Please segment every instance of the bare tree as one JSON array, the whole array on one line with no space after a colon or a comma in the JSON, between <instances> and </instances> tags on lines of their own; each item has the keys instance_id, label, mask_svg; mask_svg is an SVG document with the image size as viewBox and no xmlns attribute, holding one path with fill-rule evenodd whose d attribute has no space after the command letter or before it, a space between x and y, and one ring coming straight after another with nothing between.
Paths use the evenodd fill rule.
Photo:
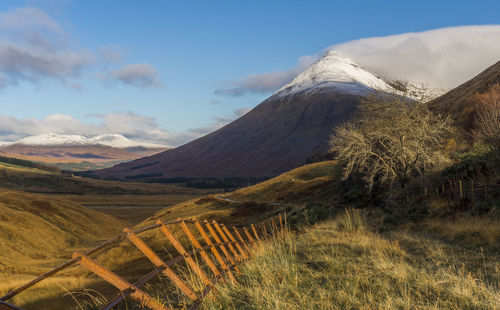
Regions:
<instances>
[{"instance_id":1,"label":"bare tree","mask_svg":"<svg viewBox=\"0 0 500 310\"><path fill-rule=\"evenodd\" d=\"M444 118L430 111L425 104L406 99L400 96L388 95L374 95L363 101L359 108L359 113L355 121L346 123L337 127L330 139L331 151L337 155L344 168L344 180L355 172L362 174L371 189L375 183L388 186L392 189L396 182L403 189L413 175L421 175L447 162L447 157L443 151L443 139L446 134L451 131L451 122L449 118Z\"/></svg>"},{"instance_id":2,"label":"bare tree","mask_svg":"<svg viewBox=\"0 0 500 310\"><path fill-rule=\"evenodd\" d=\"M477 108L477 114L475 120L476 133L485 144L495 150L500 150L500 84L496 84L485 94L475 96Z\"/></svg>"}]
</instances>

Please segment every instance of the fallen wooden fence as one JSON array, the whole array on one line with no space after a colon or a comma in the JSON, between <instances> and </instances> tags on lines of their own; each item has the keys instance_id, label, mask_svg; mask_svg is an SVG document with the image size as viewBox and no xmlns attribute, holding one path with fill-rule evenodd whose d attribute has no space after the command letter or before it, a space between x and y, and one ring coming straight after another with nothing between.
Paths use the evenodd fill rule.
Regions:
<instances>
[{"instance_id":1,"label":"fallen wooden fence","mask_svg":"<svg viewBox=\"0 0 500 310\"><path fill-rule=\"evenodd\" d=\"M165 222L158 221L156 224L133 230L126 228L122 233L94 248L84 253L74 252L72 259L27 283L11 291L4 296L0 298L0 310L9 309L22 309L6 302L8 300L40 282L77 263L110 284L119 289L120 293L100 309L104 310L111 309L117 306L129 296L147 308L155 309L174 309L163 304L140 289L144 284L161 274L170 279L173 284L188 298L193 302L188 309L196 309L218 281L236 281L236 275L241 272L238 265L251 257L253 251L264 239L283 237L287 229L286 222L286 213L280 213L275 216L249 227L233 227L229 229L223 224L208 220L200 221L196 219L186 220L180 218L175 221ZM121 240L127 240L135 246L155 266L153 270L132 284L112 271L101 265L89 256L106 249L116 246ZM177 251L179 255L165 262L155 251L154 252L138 234L159 228L163 235ZM200 292L196 292L189 283L175 272L171 267L183 260L203 283L206 287ZM179 225L184 234L191 243L188 247L184 246L168 227L172 225ZM211 272L211 277L202 269L197 261L193 259L196 255L200 256ZM196 238L188 224L193 225L202 238L205 245L201 244ZM209 249L212 255L206 254ZM188 251L189 247L194 250Z\"/></svg>"}]
</instances>

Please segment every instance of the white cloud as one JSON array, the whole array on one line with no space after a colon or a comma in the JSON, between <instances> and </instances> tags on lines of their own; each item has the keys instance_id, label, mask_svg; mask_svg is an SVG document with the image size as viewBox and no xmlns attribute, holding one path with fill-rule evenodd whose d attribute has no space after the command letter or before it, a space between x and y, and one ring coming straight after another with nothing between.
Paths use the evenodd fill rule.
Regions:
<instances>
[{"instance_id":1,"label":"white cloud","mask_svg":"<svg viewBox=\"0 0 500 310\"><path fill-rule=\"evenodd\" d=\"M164 87L158 75L157 69L151 65L147 63L140 63L138 64L131 64L123 66L121 68L114 70L109 70L104 79L108 81L121 83L142 88L147 87Z\"/></svg>"},{"instance_id":2,"label":"white cloud","mask_svg":"<svg viewBox=\"0 0 500 310\"><path fill-rule=\"evenodd\" d=\"M21 81L37 82L41 79L46 77L58 79L65 82L70 78L78 77L84 69L93 64L95 60L93 53L86 49L68 46L69 37L57 21L40 9L32 7L19 8L6 12L0 13L0 88L12 85L16 85Z\"/></svg>"},{"instance_id":3,"label":"white cloud","mask_svg":"<svg viewBox=\"0 0 500 310\"><path fill-rule=\"evenodd\" d=\"M382 76L389 79L401 78L416 82L424 82L432 87L452 88L466 81L500 60L500 25L488 25L484 26L465 26L444 28L428 31L362 39L348 42L332 46L331 48L339 51L343 54L354 59L357 63Z\"/></svg>"}]
</instances>

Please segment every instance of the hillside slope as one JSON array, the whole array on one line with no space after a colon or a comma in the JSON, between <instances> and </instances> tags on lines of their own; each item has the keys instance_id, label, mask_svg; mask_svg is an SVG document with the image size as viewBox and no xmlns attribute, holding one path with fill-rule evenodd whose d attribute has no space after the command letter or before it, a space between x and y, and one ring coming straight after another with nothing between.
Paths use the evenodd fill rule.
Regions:
<instances>
[{"instance_id":1,"label":"hillside slope","mask_svg":"<svg viewBox=\"0 0 500 310\"><path fill-rule=\"evenodd\" d=\"M240 224L257 222L279 211L296 209L311 203L321 203L327 205L333 205L338 199L336 184L338 184L337 170L338 170L336 161L327 161L305 165L284 173L267 181L260 183L223 195L209 195L205 197L184 202L160 211L139 225L147 225L152 224L159 219L166 221L174 220L179 217L189 218L194 217L219 220L229 223Z\"/></svg>"},{"instance_id":2,"label":"hillside slope","mask_svg":"<svg viewBox=\"0 0 500 310\"><path fill-rule=\"evenodd\" d=\"M500 61L499 61L468 81L453 89L441 96L433 100L429 103L431 108L446 115L451 115L455 120L458 126L465 129L469 129L472 127L474 108L471 98L475 93L484 93L490 89L490 87L497 83L500 83Z\"/></svg>"},{"instance_id":3,"label":"hillside slope","mask_svg":"<svg viewBox=\"0 0 500 310\"><path fill-rule=\"evenodd\" d=\"M206 300L201 309L260 309L265 310L346 309L498 309L500 302L498 251L500 229L499 220L480 219L475 221L470 219L458 222L441 219L433 224L425 223L417 227L406 227L382 234L374 231L368 213L357 210L344 210L331 219L303 229L297 234L292 233L284 240L265 244L248 263L244 265L237 284L218 284L217 289L220 294L217 298ZM482 235L492 235L496 237L487 245L478 242L472 247L463 246L459 240ZM458 239L452 241L450 235Z\"/></svg>"},{"instance_id":4,"label":"hillside slope","mask_svg":"<svg viewBox=\"0 0 500 310\"><path fill-rule=\"evenodd\" d=\"M2 162L0 157L0 189L18 190L35 193L66 194L75 194L114 195L133 194L137 195L152 194L193 194L204 193L203 191L170 184L150 184L97 180L69 175L61 173L55 169L55 171L49 171L36 168L36 164L31 167L9 163L10 162L17 163L14 161Z\"/></svg>"},{"instance_id":5,"label":"hillside slope","mask_svg":"<svg viewBox=\"0 0 500 310\"><path fill-rule=\"evenodd\" d=\"M349 59L342 57L334 52L330 52L289 84L242 117L215 132L172 150L95 172L100 177L159 181L176 177L200 178L219 177L271 177L304 164L311 157L328 151L328 138L333 128L340 123L350 118L353 112L363 97L375 91L388 91L392 88L381 79L358 66Z\"/></svg>"},{"instance_id":6,"label":"hillside slope","mask_svg":"<svg viewBox=\"0 0 500 310\"><path fill-rule=\"evenodd\" d=\"M0 190L0 251L1 255L0 266L0 273L2 278L8 278L15 274L32 273L40 269L36 266L43 262L67 258L71 253L71 249L85 247L89 244L107 238L120 231L125 224L113 217L81 206L72 202L47 196L31 194L15 191Z\"/></svg>"}]
</instances>

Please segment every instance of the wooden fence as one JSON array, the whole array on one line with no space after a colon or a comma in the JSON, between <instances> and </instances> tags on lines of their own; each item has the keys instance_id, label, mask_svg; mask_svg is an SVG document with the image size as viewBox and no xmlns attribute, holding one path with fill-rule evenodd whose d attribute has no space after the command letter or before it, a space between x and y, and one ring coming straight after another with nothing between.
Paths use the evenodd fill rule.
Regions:
<instances>
[{"instance_id":1,"label":"wooden fence","mask_svg":"<svg viewBox=\"0 0 500 310\"><path fill-rule=\"evenodd\" d=\"M188 220L180 218L175 221L167 222L158 221L156 224L134 230L124 229L122 233L94 248L84 253L78 252L73 253L72 259L27 283L11 291L4 296L0 298L0 310L9 309L22 309L6 302L11 298L19 294L40 282L77 263L110 284L119 289L120 293L100 309L111 309L119 305L125 298L129 297L135 300L145 307L152 309L173 309L172 307L164 305L141 289L144 284L161 274L169 279L191 302L189 309L196 309L218 281L237 281L236 276L241 272L238 265L251 257L253 252L264 239L283 237L287 230L286 219L286 213L279 213L265 221L245 227L227 227L214 221L192 219ZM99 252L117 246L122 239L132 244L154 265L154 269L132 284L122 277L98 263L91 256ZM180 255L165 261L145 243L139 234L158 228L162 234ZM195 291L185 279L171 267L184 260L196 276L203 282L205 287L202 291ZM184 246L170 228L178 224L183 235L189 240L190 244ZM201 266L199 261L194 259L199 256L210 271L209 275ZM193 232L193 227L201 237L202 241L198 240Z\"/></svg>"},{"instance_id":2,"label":"wooden fence","mask_svg":"<svg viewBox=\"0 0 500 310\"><path fill-rule=\"evenodd\" d=\"M423 186L419 191L409 191L407 194L407 200L424 199L422 198L430 197L448 199L456 201L462 201L467 200L472 203L476 201L486 201L490 199L496 199L500 194L500 185L472 179L451 179L444 182L435 184L436 185Z\"/></svg>"}]
</instances>

